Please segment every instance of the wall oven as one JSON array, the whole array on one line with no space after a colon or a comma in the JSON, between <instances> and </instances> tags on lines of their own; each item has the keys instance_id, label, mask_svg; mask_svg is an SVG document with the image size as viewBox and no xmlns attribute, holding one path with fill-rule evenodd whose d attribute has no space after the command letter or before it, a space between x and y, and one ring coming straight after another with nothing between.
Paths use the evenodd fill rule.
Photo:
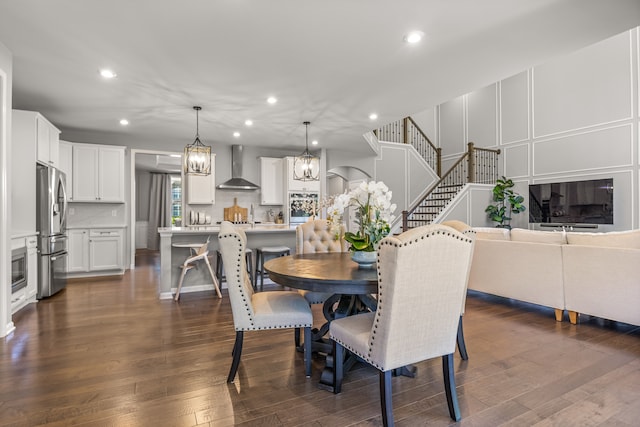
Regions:
<instances>
[{"instance_id":1,"label":"wall oven","mask_svg":"<svg viewBox=\"0 0 640 427\"><path fill-rule=\"evenodd\" d=\"M11 275L11 286L12 294L27 286L27 248L25 247L12 250Z\"/></svg>"},{"instance_id":2,"label":"wall oven","mask_svg":"<svg viewBox=\"0 0 640 427\"><path fill-rule=\"evenodd\" d=\"M319 193L317 192L290 192L288 196L288 202L289 224L294 225L304 223L313 215L317 216Z\"/></svg>"}]
</instances>

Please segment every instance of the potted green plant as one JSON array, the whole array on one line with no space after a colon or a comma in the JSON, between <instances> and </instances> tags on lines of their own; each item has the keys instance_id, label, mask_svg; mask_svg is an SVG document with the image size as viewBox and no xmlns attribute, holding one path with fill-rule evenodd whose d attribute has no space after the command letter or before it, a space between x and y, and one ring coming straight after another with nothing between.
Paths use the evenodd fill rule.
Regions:
<instances>
[{"instance_id":1,"label":"potted green plant","mask_svg":"<svg viewBox=\"0 0 640 427\"><path fill-rule=\"evenodd\" d=\"M489 205L485 210L491 220L497 223L495 227L511 229L510 220L511 222L511 214L517 214L527 210L523 204L525 198L513 190L514 184L512 180L503 176L496 180L496 184L492 191L494 204Z\"/></svg>"}]
</instances>

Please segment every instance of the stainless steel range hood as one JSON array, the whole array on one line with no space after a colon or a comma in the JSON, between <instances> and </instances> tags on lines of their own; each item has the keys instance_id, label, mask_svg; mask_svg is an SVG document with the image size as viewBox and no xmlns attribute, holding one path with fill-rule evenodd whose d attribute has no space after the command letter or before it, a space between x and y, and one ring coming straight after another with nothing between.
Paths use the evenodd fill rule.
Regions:
<instances>
[{"instance_id":1,"label":"stainless steel range hood","mask_svg":"<svg viewBox=\"0 0 640 427\"><path fill-rule=\"evenodd\" d=\"M250 182L242 177L242 162L243 146L239 145L232 145L232 153L231 157L232 163L232 178L217 186L218 189L241 190L256 190L260 188L259 186Z\"/></svg>"}]
</instances>

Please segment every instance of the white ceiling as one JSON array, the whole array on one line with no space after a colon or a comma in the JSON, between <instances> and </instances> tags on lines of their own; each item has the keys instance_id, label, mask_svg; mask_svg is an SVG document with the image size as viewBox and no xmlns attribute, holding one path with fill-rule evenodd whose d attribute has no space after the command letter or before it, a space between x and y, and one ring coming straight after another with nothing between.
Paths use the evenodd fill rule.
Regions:
<instances>
[{"instance_id":1,"label":"white ceiling","mask_svg":"<svg viewBox=\"0 0 640 427\"><path fill-rule=\"evenodd\" d=\"M640 25L640 1L636 0L286 0L106 0L0 0L0 41L14 53L13 108L39 111L61 129L63 140L127 145L138 148L179 151L195 137L195 113L191 106L201 104L200 137L207 144L267 145L289 149L304 147L304 120L310 120L309 137L320 141L319 147L366 151L362 134L377 126L368 119L370 112L378 112L380 125L423 110L558 56ZM415 29L425 32L425 40L416 46L405 43L402 36ZM97 75L100 67L113 67L119 76L106 82ZM270 106L265 102L268 95L276 95L280 102ZM124 129L117 122L124 116L132 123ZM250 129L243 124L248 117L256 123ZM235 129L243 133L239 139L232 138Z\"/></svg>"}]
</instances>

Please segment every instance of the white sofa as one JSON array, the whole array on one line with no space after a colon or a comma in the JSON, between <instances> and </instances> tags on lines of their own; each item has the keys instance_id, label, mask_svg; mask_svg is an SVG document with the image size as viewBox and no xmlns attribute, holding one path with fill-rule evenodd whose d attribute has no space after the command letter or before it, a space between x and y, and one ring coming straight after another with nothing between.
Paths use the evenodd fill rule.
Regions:
<instances>
[{"instance_id":1,"label":"white sofa","mask_svg":"<svg viewBox=\"0 0 640 427\"><path fill-rule=\"evenodd\" d=\"M640 326L640 230L620 232L594 233L539 231L519 229L475 228L477 236L469 282L469 289L555 308L556 320L561 321L564 309L568 310L571 323L575 324L580 313Z\"/></svg>"},{"instance_id":2,"label":"white sofa","mask_svg":"<svg viewBox=\"0 0 640 427\"><path fill-rule=\"evenodd\" d=\"M542 232L521 229L475 228L476 240L468 288L495 295L550 307L556 309L556 320L562 320L565 304L564 297L562 259L562 244L567 242L564 233Z\"/></svg>"}]
</instances>

